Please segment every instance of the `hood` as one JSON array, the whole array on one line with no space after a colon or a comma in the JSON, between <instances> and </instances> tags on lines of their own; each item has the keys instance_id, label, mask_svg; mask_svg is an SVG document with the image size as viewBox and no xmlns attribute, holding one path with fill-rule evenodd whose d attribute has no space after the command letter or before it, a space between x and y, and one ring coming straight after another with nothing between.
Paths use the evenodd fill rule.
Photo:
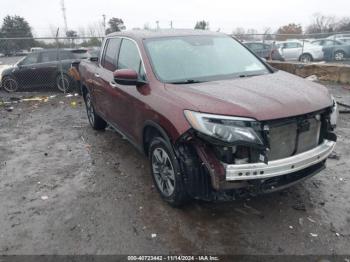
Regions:
<instances>
[{"instance_id":1,"label":"hood","mask_svg":"<svg viewBox=\"0 0 350 262\"><path fill-rule=\"evenodd\" d=\"M323 109L332 105L332 99L327 90L324 86L282 71L278 71L271 74L244 78L182 85L166 84L167 91L187 102L189 108L183 108L186 109L208 113L235 116L248 117L260 120L269 120L301 115Z\"/></svg>"},{"instance_id":2,"label":"hood","mask_svg":"<svg viewBox=\"0 0 350 262\"><path fill-rule=\"evenodd\" d=\"M0 63L0 75L11 72L13 68L13 66L9 65L1 65Z\"/></svg>"}]
</instances>

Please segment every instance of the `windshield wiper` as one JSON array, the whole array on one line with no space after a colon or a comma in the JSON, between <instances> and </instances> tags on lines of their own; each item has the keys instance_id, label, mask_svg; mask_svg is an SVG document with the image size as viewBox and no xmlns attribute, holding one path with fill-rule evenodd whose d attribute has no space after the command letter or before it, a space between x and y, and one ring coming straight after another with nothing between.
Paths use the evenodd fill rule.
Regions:
<instances>
[{"instance_id":1,"label":"windshield wiper","mask_svg":"<svg viewBox=\"0 0 350 262\"><path fill-rule=\"evenodd\" d=\"M264 75L264 73L260 74L256 73L258 74L243 74L239 75L240 78L249 77L257 76Z\"/></svg>"},{"instance_id":2,"label":"windshield wiper","mask_svg":"<svg viewBox=\"0 0 350 262\"><path fill-rule=\"evenodd\" d=\"M247 75L243 74L238 76L241 78L250 77L254 76L258 76L258 74L251 74L253 75L245 74Z\"/></svg>"},{"instance_id":3,"label":"windshield wiper","mask_svg":"<svg viewBox=\"0 0 350 262\"><path fill-rule=\"evenodd\" d=\"M171 84L188 84L197 83L201 83L205 81L202 81L190 79L186 80L182 80L180 81L168 82Z\"/></svg>"}]
</instances>

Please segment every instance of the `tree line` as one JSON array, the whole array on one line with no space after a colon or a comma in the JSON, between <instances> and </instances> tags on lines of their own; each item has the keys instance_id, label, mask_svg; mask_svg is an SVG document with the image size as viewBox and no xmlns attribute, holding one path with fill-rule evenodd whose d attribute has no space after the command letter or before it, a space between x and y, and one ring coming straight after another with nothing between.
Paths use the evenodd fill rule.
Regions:
<instances>
[{"instance_id":1,"label":"tree line","mask_svg":"<svg viewBox=\"0 0 350 262\"><path fill-rule=\"evenodd\" d=\"M290 23L286 25L281 26L274 32L272 32L271 28L265 28L263 35L265 35L265 39L285 40L292 37L295 38L301 38L305 34L311 34L311 38L324 38L328 36L332 35L337 32L350 32L350 17L345 17L339 18L335 16L329 16L319 13L313 15L311 23L304 28L300 24L294 23ZM258 31L254 29L250 29L246 30L243 28L237 28L231 33L241 39L246 40L252 40L255 38L254 34L258 34ZM312 34L316 34L313 37Z\"/></svg>"},{"instance_id":2,"label":"tree line","mask_svg":"<svg viewBox=\"0 0 350 262\"><path fill-rule=\"evenodd\" d=\"M67 42L62 40L58 41L43 41L35 39L32 28L27 21L22 17L17 15L11 16L9 15L4 18L0 27L0 52L6 55L10 55L22 50L28 50L32 47L55 48L59 47L64 48L74 47L74 42L77 37L86 37L78 34L78 32L74 30L67 30L64 35L68 38ZM88 28L92 36L88 39L84 40L79 43L79 46L83 47L96 46L100 46L102 37L104 33L107 34L123 30L127 29L126 28L122 19L113 17L108 22L108 26L102 34L98 36L95 34L99 31L94 28ZM56 37L56 28L52 28L52 37ZM22 39L15 39L20 38Z\"/></svg>"},{"instance_id":3,"label":"tree line","mask_svg":"<svg viewBox=\"0 0 350 262\"><path fill-rule=\"evenodd\" d=\"M19 50L27 50L34 46L38 46L46 48L54 48L58 46L56 42L39 41L34 39L32 29L28 22L22 17L16 15L12 16L9 15L4 18L0 27L0 53L7 54ZM298 38L305 34L321 34L320 37L325 37L335 32L350 31L350 17L339 18L334 16L328 16L318 13L312 17L312 22L304 28L299 24L295 23L291 23L281 26L274 32L269 28L265 28L263 34L266 39L284 40L290 37L285 35L292 34L294 38ZM72 41L62 41L59 43L60 47L71 47L77 37L82 37L89 36L90 38L79 43L79 45L84 47L93 46L99 46L101 42L101 38L105 34L121 31L127 29L122 18L113 17L108 20L108 28L102 24L88 26L87 29L81 28L77 31L73 30L67 30L64 35ZM232 34L241 39L246 40L253 40L258 32L256 29L246 29L239 27L233 30ZM195 23L194 29L203 30L210 30L209 22L205 20L200 20ZM4 38L26 38L19 40L4 40ZM51 28L53 38L56 34L56 28ZM148 22L143 29L150 30Z\"/></svg>"}]
</instances>

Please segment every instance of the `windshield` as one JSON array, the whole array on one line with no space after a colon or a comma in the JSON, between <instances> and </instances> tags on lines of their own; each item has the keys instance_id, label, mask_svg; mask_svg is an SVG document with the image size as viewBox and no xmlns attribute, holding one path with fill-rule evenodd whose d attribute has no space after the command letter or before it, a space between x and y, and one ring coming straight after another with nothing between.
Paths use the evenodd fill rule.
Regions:
<instances>
[{"instance_id":1,"label":"windshield","mask_svg":"<svg viewBox=\"0 0 350 262\"><path fill-rule=\"evenodd\" d=\"M267 67L243 46L235 40L227 36L182 36L180 37L168 37L145 40L145 45L151 61L154 72L160 81L169 83L194 82L218 80L231 78L264 74L269 73Z\"/></svg>"}]
</instances>

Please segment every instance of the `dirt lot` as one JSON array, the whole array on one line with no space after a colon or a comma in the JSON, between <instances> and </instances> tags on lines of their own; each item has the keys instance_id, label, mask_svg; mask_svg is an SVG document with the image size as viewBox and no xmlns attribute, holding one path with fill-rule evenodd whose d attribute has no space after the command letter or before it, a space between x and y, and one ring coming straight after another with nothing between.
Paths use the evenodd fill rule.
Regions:
<instances>
[{"instance_id":1,"label":"dirt lot","mask_svg":"<svg viewBox=\"0 0 350 262\"><path fill-rule=\"evenodd\" d=\"M17 93L15 97L27 97L31 95L55 96L46 101L27 101L11 105L14 109L9 113L4 105L0 105L0 254L167 254L171 253L194 254L350 254L350 159L350 114L341 114L338 131L339 139L335 154L328 162L328 169L307 181L282 192L235 202L218 204L212 203L195 202L183 209L174 209L163 202L153 186L147 160L134 149L127 141L111 130L96 132L89 127L81 98L43 92L39 93ZM330 86L330 90L343 101L350 101L350 91L338 86ZM10 102L10 95L0 92L0 98Z\"/></svg>"}]
</instances>

